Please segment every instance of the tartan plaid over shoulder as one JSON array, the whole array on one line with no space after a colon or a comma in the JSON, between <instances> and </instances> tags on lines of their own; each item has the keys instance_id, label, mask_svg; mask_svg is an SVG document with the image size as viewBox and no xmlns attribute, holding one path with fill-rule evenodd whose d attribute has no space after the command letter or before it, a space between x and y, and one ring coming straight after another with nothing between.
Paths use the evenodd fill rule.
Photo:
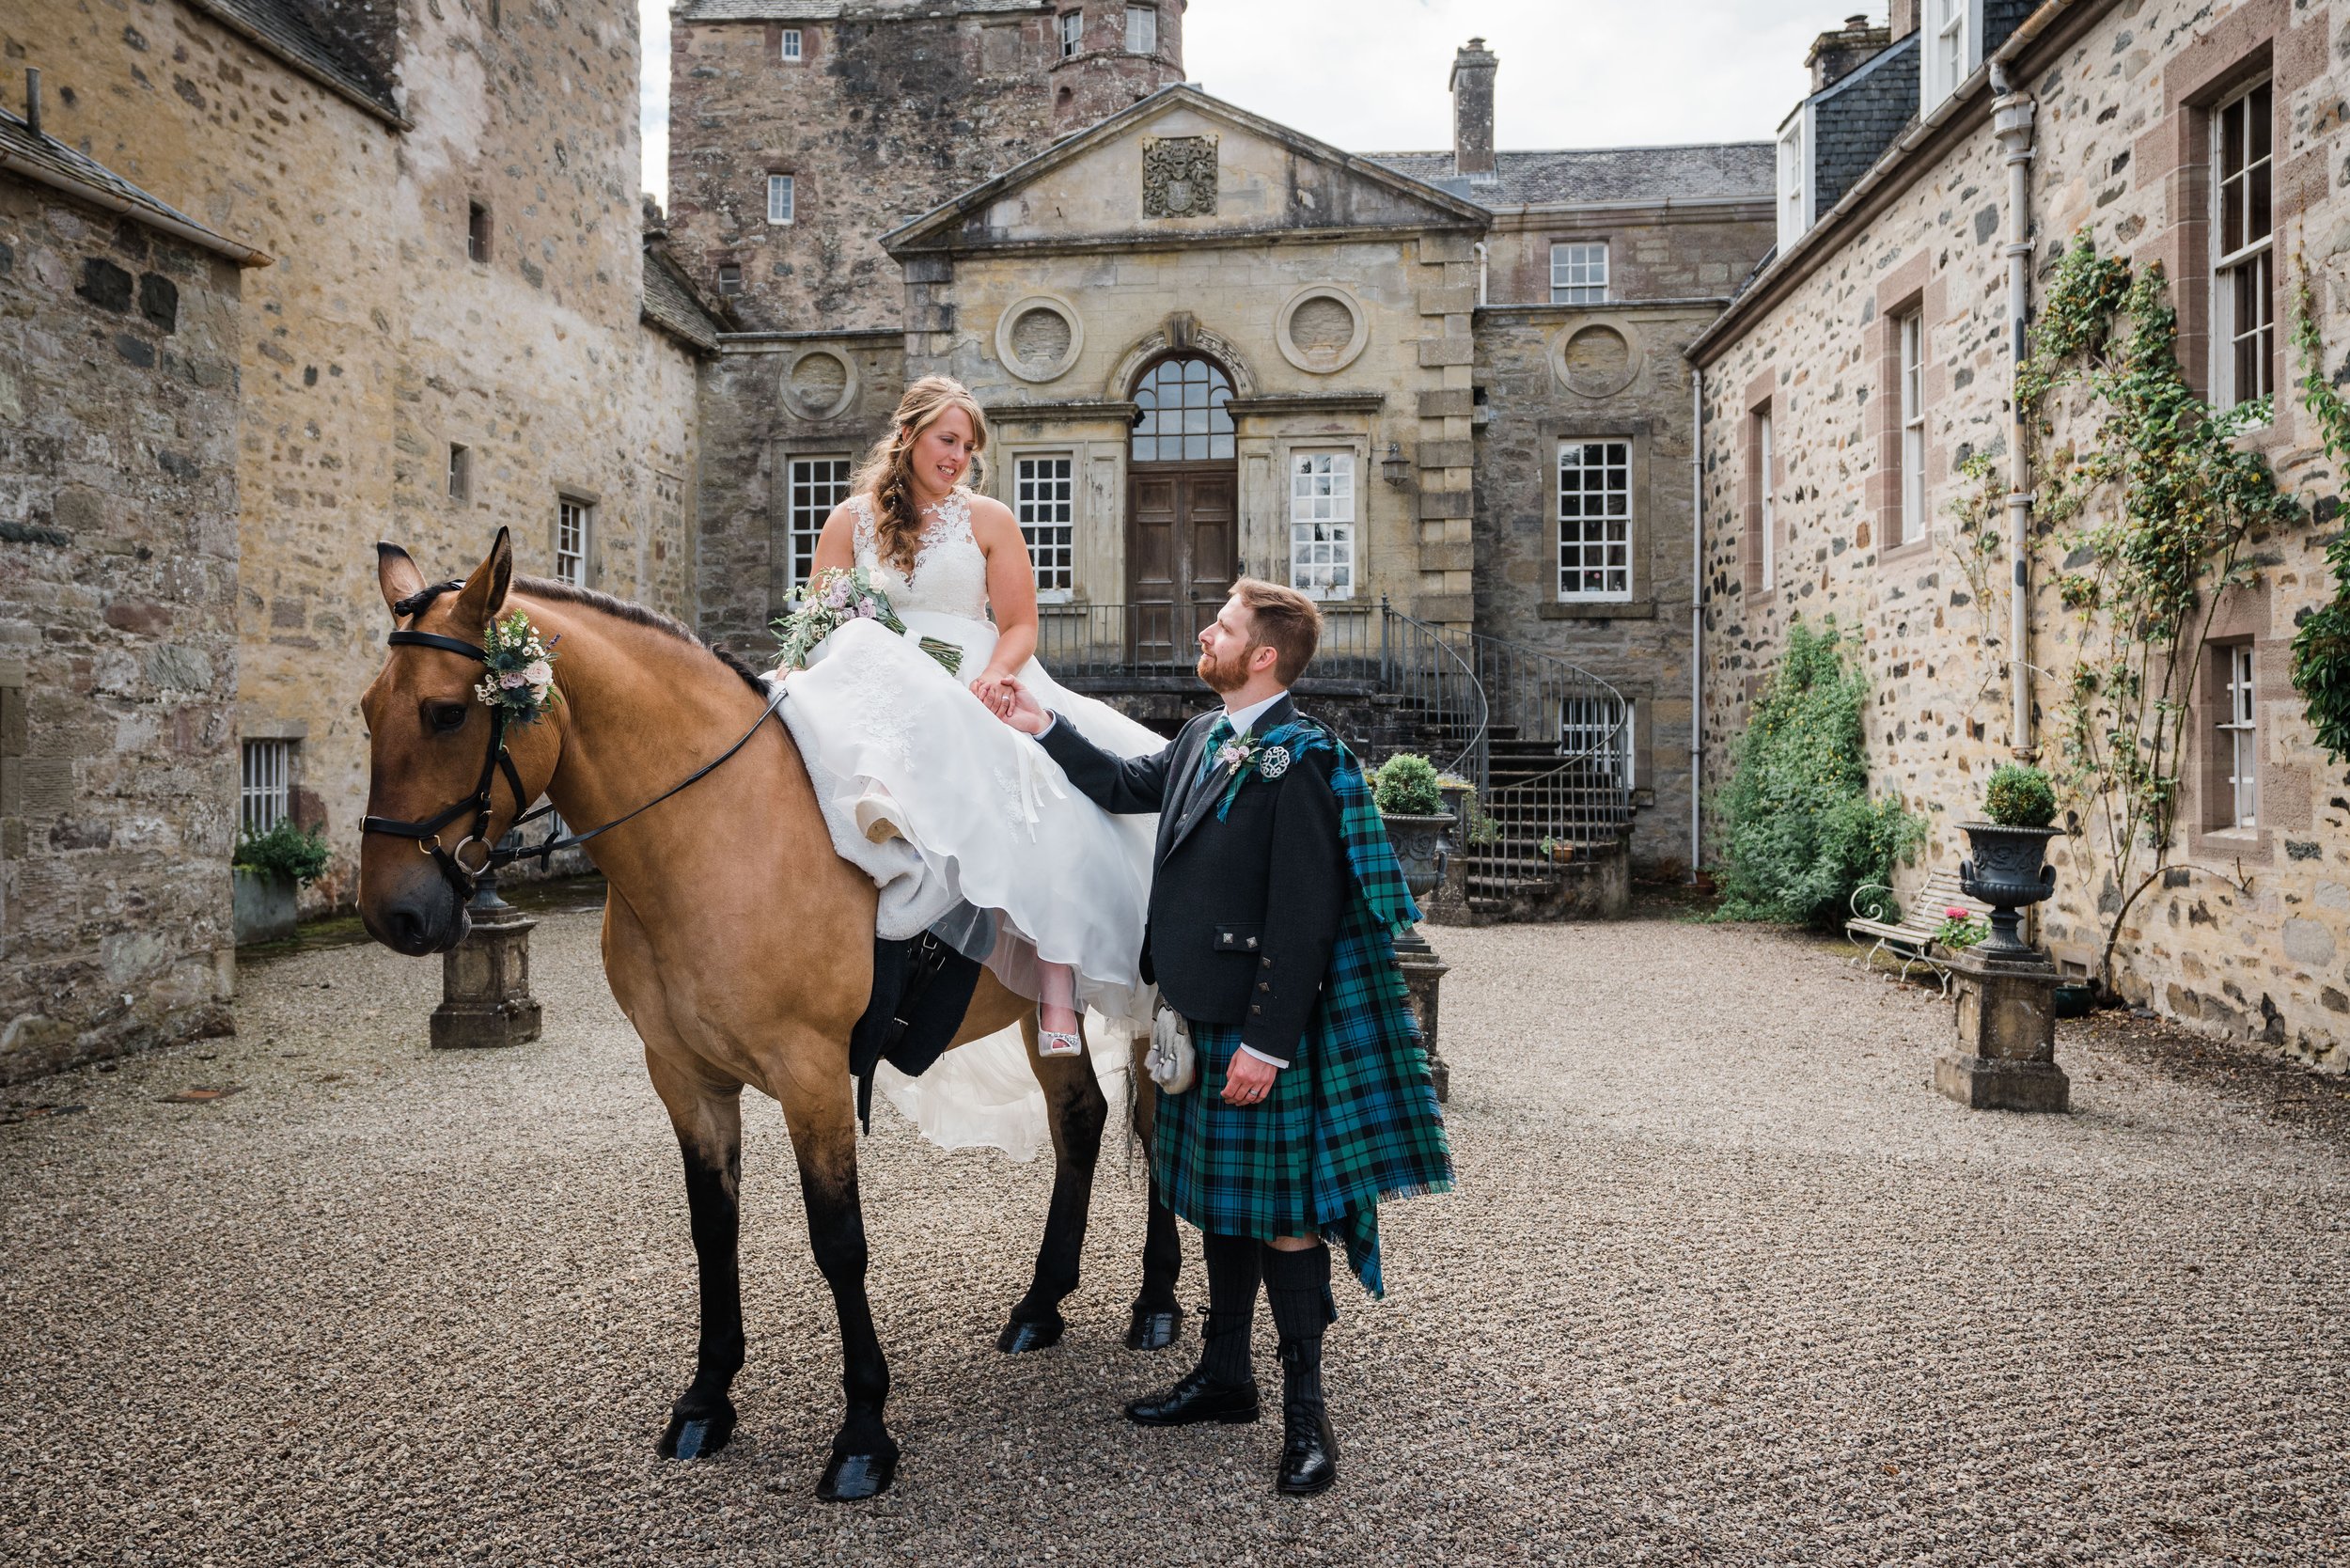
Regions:
<instances>
[{"instance_id":1,"label":"tartan plaid over shoulder","mask_svg":"<svg viewBox=\"0 0 2350 1568\"><path fill-rule=\"evenodd\" d=\"M1278 1074L1267 1100L1253 1106L1228 1106L1220 1095L1241 1033L1239 1026L1194 1025L1200 1074L1192 1090L1159 1099L1153 1169L1172 1210L1205 1231L1263 1238L1316 1234L1344 1247L1350 1266L1373 1297L1383 1294L1376 1209L1381 1200L1449 1190L1454 1181L1446 1133L1393 942L1420 915L1407 890L1359 762L1335 735L1311 719L1300 719L1264 737L1266 745L1286 745L1298 761L1328 752L1331 785L1341 808L1341 833L1354 882L1328 971L1296 1065Z\"/></svg>"}]
</instances>

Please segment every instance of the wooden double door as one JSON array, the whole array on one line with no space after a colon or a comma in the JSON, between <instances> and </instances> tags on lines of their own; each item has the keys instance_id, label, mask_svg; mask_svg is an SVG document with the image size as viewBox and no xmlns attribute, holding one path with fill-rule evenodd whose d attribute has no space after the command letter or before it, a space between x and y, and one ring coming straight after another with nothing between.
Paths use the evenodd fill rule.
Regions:
<instances>
[{"instance_id":1,"label":"wooden double door","mask_svg":"<svg viewBox=\"0 0 2350 1568\"><path fill-rule=\"evenodd\" d=\"M1228 462L1137 463L1130 466L1128 552L1129 657L1137 663L1188 666L1197 658L1196 636L1221 608L1239 572L1236 463Z\"/></svg>"}]
</instances>

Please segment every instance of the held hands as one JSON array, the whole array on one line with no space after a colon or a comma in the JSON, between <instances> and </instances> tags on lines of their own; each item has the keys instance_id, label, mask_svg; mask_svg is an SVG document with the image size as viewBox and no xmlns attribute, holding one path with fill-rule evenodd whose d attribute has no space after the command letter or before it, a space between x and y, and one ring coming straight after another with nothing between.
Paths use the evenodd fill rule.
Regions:
<instances>
[{"instance_id":1,"label":"held hands","mask_svg":"<svg viewBox=\"0 0 2350 1568\"><path fill-rule=\"evenodd\" d=\"M1012 729L1033 736L1041 733L1049 726L1050 716L1025 687L1014 678L983 676L971 683L971 690L996 716Z\"/></svg>"},{"instance_id":2,"label":"held hands","mask_svg":"<svg viewBox=\"0 0 2350 1568\"><path fill-rule=\"evenodd\" d=\"M1235 1051L1228 1069L1222 1097L1227 1104L1236 1105L1253 1105L1263 1101L1273 1086L1278 1070L1263 1060L1244 1052Z\"/></svg>"}]
</instances>

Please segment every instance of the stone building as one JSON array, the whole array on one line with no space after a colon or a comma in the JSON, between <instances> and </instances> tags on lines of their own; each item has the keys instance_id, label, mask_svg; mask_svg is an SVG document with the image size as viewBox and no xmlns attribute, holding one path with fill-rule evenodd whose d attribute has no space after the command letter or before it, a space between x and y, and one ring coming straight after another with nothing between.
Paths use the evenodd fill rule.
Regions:
<instances>
[{"instance_id":1,"label":"stone building","mask_svg":"<svg viewBox=\"0 0 2350 1568\"><path fill-rule=\"evenodd\" d=\"M234 974L227 896L236 805L237 386L245 317L242 270L268 261L45 133L37 86L14 114L0 110L0 1082L154 1043L225 1029Z\"/></svg>"},{"instance_id":2,"label":"stone building","mask_svg":"<svg viewBox=\"0 0 2350 1568\"><path fill-rule=\"evenodd\" d=\"M2064 763L2060 711L2088 622L2056 597L2070 546L2063 529L2026 510L2052 462L2092 438L2080 405L2059 404L2017 453L2011 392L2018 308L2037 309L2060 254L2085 234L2102 254L2162 268L2179 320L2179 359L2198 393L2223 408L2274 391L2274 414L2241 439L2314 506L2308 524L2253 539L2251 580L2219 598L2202 667L2189 673L2184 794L2171 868L2132 902L2095 830L2058 842L2059 893L2042 919L2047 944L2076 972L2095 972L2115 931L2115 981L2130 998L2216 1031L2267 1041L2332 1065L2350 1058L2350 840L2345 840L2342 766L2320 754L2287 670L2295 618L2333 593L2322 549L2333 527L2335 477L2295 385L2306 368L2288 344L2295 276L2309 268L2332 380L2350 327L2343 149L2350 7L2282 0L2059 0L1932 7L1932 29L1902 0L1868 58L1813 93L1782 128L1777 254L1691 348L1704 377L1706 780L1718 789L1754 688L1797 616L1857 632L1873 691L1869 740L1876 777L1930 823L1931 839L1904 885L1957 861L1988 770L2014 755ZM1915 82L1918 96L1896 117L1855 99L1880 78ZM2007 538L2010 516L2029 523L2020 591ZM1962 513L1983 519L1997 542L1986 563ZM1974 453L1997 460L1982 481L1959 472Z\"/></svg>"}]
</instances>

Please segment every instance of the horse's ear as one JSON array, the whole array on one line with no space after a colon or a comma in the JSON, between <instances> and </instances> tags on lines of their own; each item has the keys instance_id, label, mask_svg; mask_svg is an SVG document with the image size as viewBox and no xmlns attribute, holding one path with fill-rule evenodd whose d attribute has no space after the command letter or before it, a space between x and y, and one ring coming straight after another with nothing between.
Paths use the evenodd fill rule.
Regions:
<instances>
[{"instance_id":1,"label":"horse's ear","mask_svg":"<svg viewBox=\"0 0 2350 1568\"><path fill-rule=\"evenodd\" d=\"M483 630L504 605L512 577L512 553L509 529L501 525L487 557L467 578L456 601L453 613L460 626Z\"/></svg>"},{"instance_id":2,"label":"horse's ear","mask_svg":"<svg viewBox=\"0 0 2350 1568\"><path fill-rule=\"evenodd\" d=\"M422 572L403 549L387 541L379 541L377 546L379 585L387 607L394 609L394 619L398 619L397 604L425 588Z\"/></svg>"}]
</instances>

